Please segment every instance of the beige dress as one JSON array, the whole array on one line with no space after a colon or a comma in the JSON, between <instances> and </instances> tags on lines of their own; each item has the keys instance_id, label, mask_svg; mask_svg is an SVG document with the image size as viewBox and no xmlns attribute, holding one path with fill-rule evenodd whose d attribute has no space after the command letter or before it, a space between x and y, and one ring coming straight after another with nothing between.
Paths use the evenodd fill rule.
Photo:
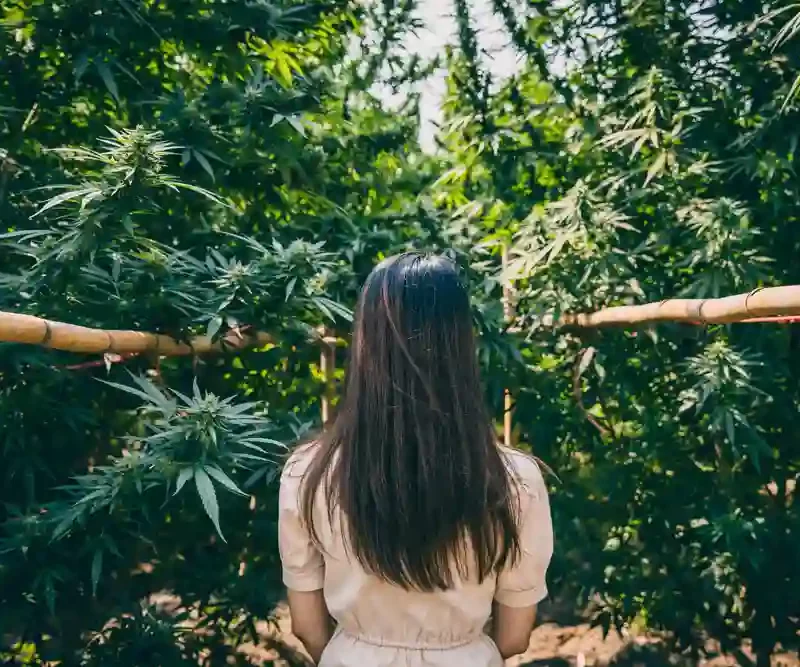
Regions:
<instances>
[{"instance_id":1,"label":"beige dress","mask_svg":"<svg viewBox=\"0 0 800 667\"><path fill-rule=\"evenodd\" d=\"M335 514L332 527L322 506L318 514L322 552L313 545L299 515L299 490L302 477L313 454L313 448L294 454L288 461L281 476L279 531L284 584L293 591L323 590L328 609L338 626L319 663L319 667L502 667L503 661L497 648L484 631L494 600L511 607L535 605L547 595L545 576L553 550L553 535L547 491L540 471L534 460L523 454L503 448L503 452L521 482L521 536L522 556L514 566L482 582L462 580L451 590L427 593L406 591L366 573L345 550Z\"/></svg>"}]
</instances>

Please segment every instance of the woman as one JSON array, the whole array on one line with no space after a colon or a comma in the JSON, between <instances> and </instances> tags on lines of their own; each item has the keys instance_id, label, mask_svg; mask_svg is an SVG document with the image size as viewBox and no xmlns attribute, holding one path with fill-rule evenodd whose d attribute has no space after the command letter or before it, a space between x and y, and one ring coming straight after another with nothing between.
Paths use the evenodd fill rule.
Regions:
<instances>
[{"instance_id":1,"label":"woman","mask_svg":"<svg viewBox=\"0 0 800 667\"><path fill-rule=\"evenodd\" d=\"M442 257L408 253L385 260L370 275L361 293L356 315L345 397L333 426L317 441L296 450L283 469L280 494L280 549L293 629L320 667L387 667L394 666L501 667L504 658L526 651L538 604L546 595L545 574L552 554L553 540L547 492L539 469L531 457L498 446L482 393L468 295L452 262ZM484 631L491 614L490 634Z\"/></svg>"}]
</instances>

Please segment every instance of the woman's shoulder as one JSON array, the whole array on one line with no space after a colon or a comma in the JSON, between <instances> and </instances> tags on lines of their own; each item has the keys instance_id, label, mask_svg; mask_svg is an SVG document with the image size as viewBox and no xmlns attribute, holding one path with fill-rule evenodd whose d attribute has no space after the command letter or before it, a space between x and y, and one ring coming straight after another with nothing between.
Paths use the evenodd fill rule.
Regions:
<instances>
[{"instance_id":1,"label":"woman's shoulder","mask_svg":"<svg viewBox=\"0 0 800 667\"><path fill-rule=\"evenodd\" d=\"M291 453L288 457L284 465L281 476L281 480L294 479L302 478L305 474L319 449L319 442L315 440L300 444Z\"/></svg>"},{"instance_id":2,"label":"woman's shoulder","mask_svg":"<svg viewBox=\"0 0 800 667\"><path fill-rule=\"evenodd\" d=\"M500 444L499 449L508 469L519 485L528 493L533 496L546 495L547 491L546 485L542 471L542 465L530 454Z\"/></svg>"}]
</instances>

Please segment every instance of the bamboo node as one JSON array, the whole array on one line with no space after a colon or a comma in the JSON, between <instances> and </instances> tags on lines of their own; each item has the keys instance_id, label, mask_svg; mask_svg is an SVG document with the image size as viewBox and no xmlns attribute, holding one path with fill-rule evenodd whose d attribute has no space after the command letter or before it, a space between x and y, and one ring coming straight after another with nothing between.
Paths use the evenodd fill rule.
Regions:
<instances>
[{"instance_id":1,"label":"bamboo node","mask_svg":"<svg viewBox=\"0 0 800 667\"><path fill-rule=\"evenodd\" d=\"M689 310L692 317L696 319L703 324L709 324L703 314L703 309L708 299L703 299L698 302L691 302Z\"/></svg>"},{"instance_id":2,"label":"bamboo node","mask_svg":"<svg viewBox=\"0 0 800 667\"><path fill-rule=\"evenodd\" d=\"M48 345L52 338L52 329L51 325L49 321L45 319L43 319L44 324L45 328L44 336L39 344L43 346L48 346Z\"/></svg>"},{"instance_id":3,"label":"bamboo node","mask_svg":"<svg viewBox=\"0 0 800 667\"><path fill-rule=\"evenodd\" d=\"M750 298L763 289L763 287L757 287L749 292L746 296L744 305L746 314L749 316L751 314L748 303Z\"/></svg>"}]
</instances>

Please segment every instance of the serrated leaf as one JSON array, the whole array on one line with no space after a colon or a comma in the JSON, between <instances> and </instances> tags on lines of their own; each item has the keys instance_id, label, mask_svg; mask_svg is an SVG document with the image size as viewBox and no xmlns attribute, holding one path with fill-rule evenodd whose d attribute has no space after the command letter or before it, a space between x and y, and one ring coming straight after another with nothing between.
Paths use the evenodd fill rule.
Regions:
<instances>
[{"instance_id":1,"label":"serrated leaf","mask_svg":"<svg viewBox=\"0 0 800 667\"><path fill-rule=\"evenodd\" d=\"M332 319L334 319L333 312L346 321L352 321L353 315L352 310L333 300L323 297L318 297L314 300L319 308Z\"/></svg>"},{"instance_id":2,"label":"serrated leaf","mask_svg":"<svg viewBox=\"0 0 800 667\"><path fill-rule=\"evenodd\" d=\"M71 200L81 198L97 190L95 186L64 192L50 199L37 211L30 218L35 218L54 207Z\"/></svg>"},{"instance_id":3,"label":"serrated leaf","mask_svg":"<svg viewBox=\"0 0 800 667\"><path fill-rule=\"evenodd\" d=\"M195 473L195 469L192 467L188 467L181 470L178 476L176 483L176 489L173 496L178 494L189 479L193 477Z\"/></svg>"},{"instance_id":4,"label":"serrated leaf","mask_svg":"<svg viewBox=\"0 0 800 667\"><path fill-rule=\"evenodd\" d=\"M25 241L40 236L45 236L54 234L55 232L51 230L20 230L1 234L0 235L0 240L2 240L22 237Z\"/></svg>"},{"instance_id":5,"label":"serrated leaf","mask_svg":"<svg viewBox=\"0 0 800 667\"><path fill-rule=\"evenodd\" d=\"M603 365L596 361L594 367L598 377L601 383L603 382L606 376L606 371Z\"/></svg>"},{"instance_id":6,"label":"serrated leaf","mask_svg":"<svg viewBox=\"0 0 800 667\"><path fill-rule=\"evenodd\" d=\"M284 56L278 59L276 64L277 74L276 78L281 85L287 88L291 86L292 82L292 74L287 60Z\"/></svg>"},{"instance_id":7,"label":"serrated leaf","mask_svg":"<svg viewBox=\"0 0 800 667\"><path fill-rule=\"evenodd\" d=\"M244 483L245 488L250 488L271 469L267 466L263 466L255 471Z\"/></svg>"},{"instance_id":8,"label":"serrated leaf","mask_svg":"<svg viewBox=\"0 0 800 667\"><path fill-rule=\"evenodd\" d=\"M91 566L91 574L92 596L96 598L97 588L102 571L103 559L103 549L98 549L94 554Z\"/></svg>"},{"instance_id":9,"label":"serrated leaf","mask_svg":"<svg viewBox=\"0 0 800 667\"><path fill-rule=\"evenodd\" d=\"M90 63L88 53L83 52L76 60L74 69L75 81L76 84L79 84L87 68Z\"/></svg>"},{"instance_id":10,"label":"serrated leaf","mask_svg":"<svg viewBox=\"0 0 800 667\"><path fill-rule=\"evenodd\" d=\"M183 189L198 193L217 204L224 206L227 208L232 208L232 206L219 197L219 196L204 188L190 184L164 178L162 182L176 190Z\"/></svg>"},{"instance_id":11,"label":"serrated leaf","mask_svg":"<svg viewBox=\"0 0 800 667\"><path fill-rule=\"evenodd\" d=\"M209 322L206 334L208 337L213 338L219 331L223 323L223 318L220 316L215 316Z\"/></svg>"},{"instance_id":12,"label":"serrated leaf","mask_svg":"<svg viewBox=\"0 0 800 667\"><path fill-rule=\"evenodd\" d=\"M61 520L57 525L52 534L51 541L55 541L59 539L68 533L74 521L74 516L70 511L66 517Z\"/></svg>"},{"instance_id":13,"label":"serrated leaf","mask_svg":"<svg viewBox=\"0 0 800 667\"><path fill-rule=\"evenodd\" d=\"M732 413L730 411L726 411L724 417L725 428L727 436L731 445L735 445L735 427Z\"/></svg>"},{"instance_id":14,"label":"serrated leaf","mask_svg":"<svg viewBox=\"0 0 800 667\"><path fill-rule=\"evenodd\" d=\"M161 392L154 384L145 377L130 373L132 380L144 391L146 395L150 397L152 403L157 406L168 416L172 416L177 408L176 401L166 394Z\"/></svg>"},{"instance_id":15,"label":"serrated leaf","mask_svg":"<svg viewBox=\"0 0 800 667\"><path fill-rule=\"evenodd\" d=\"M294 289L297 282L297 277L293 277L287 284L285 294L285 301L288 302L292 294Z\"/></svg>"},{"instance_id":16,"label":"serrated leaf","mask_svg":"<svg viewBox=\"0 0 800 667\"><path fill-rule=\"evenodd\" d=\"M781 113L785 112L786 110L791 104L800 91L800 75L798 75L794 81L792 85L788 94L781 107Z\"/></svg>"},{"instance_id":17,"label":"serrated leaf","mask_svg":"<svg viewBox=\"0 0 800 667\"><path fill-rule=\"evenodd\" d=\"M195 158L201 166L209 175L214 182L215 180L215 176L214 171L211 165L205 156L200 152L194 149L193 154Z\"/></svg>"},{"instance_id":18,"label":"serrated leaf","mask_svg":"<svg viewBox=\"0 0 800 667\"><path fill-rule=\"evenodd\" d=\"M210 477L201 467L195 470L194 479L196 488L204 509L206 513L211 520L220 538L225 542L227 542L221 530L219 519L219 508L215 489Z\"/></svg>"},{"instance_id":19,"label":"serrated leaf","mask_svg":"<svg viewBox=\"0 0 800 667\"><path fill-rule=\"evenodd\" d=\"M219 468L212 465L208 465L203 468L207 474L215 479L233 493L238 495L245 496L247 495Z\"/></svg>"},{"instance_id":20,"label":"serrated leaf","mask_svg":"<svg viewBox=\"0 0 800 667\"><path fill-rule=\"evenodd\" d=\"M286 119L289 123L301 136L306 137L306 132L304 127L300 121L297 116L287 116Z\"/></svg>"},{"instance_id":21,"label":"serrated leaf","mask_svg":"<svg viewBox=\"0 0 800 667\"><path fill-rule=\"evenodd\" d=\"M644 185L647 186L653 178L657 177L663 170L666 163L668 151L662 151L651 164L648 170Z\"/></svg>"},{"instance_id":22,"label":"serrated leaf","mask_svg":"<svg viewBox=\"0 0 800 667\"><path fill-rule=\"evenodd\" d=\"M118 89L113 73L106 62L98 62L94 64L100 76L108 91L118 104L120 101Z\"/></svg>"},{"instance_id":23,"label":"serrated leaf","mask_svg":"<svg viewBox=\"0 0 800 667\"><path fill-rule=\"evenodd\" d=\"M138 397L144 400L148 403L152 403L152 398L145 393L134 388L126 385L101 379L97 380L102 383L117 389Z\"/></svg>"},{"instance_id":24,"label":"serrated leaf","mask_svg":"<svg viewBox=\"0 0 800 667\"><path fill-rule=\"evenodd\" d=\"M325 317L332 321L335 321L335 317L331 311L327 306L322 298L318 298L313 301L317 307L322 313Z\"/></svg>"}]
</instances>

